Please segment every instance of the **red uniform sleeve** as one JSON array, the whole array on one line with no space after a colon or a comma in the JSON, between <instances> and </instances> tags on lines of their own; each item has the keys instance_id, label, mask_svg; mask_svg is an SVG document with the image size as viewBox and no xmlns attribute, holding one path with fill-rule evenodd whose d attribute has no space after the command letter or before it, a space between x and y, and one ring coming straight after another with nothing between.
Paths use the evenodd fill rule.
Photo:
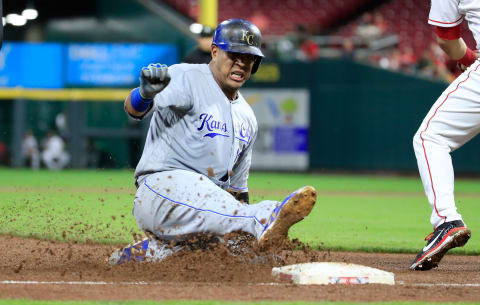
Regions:
<instances>
[{"instance_id":1,"label":"red uniform sleeve","mask_svg":"<svg viewBox=\"0 0 480 305\"><path fill-rule=\"evenodd\" d=\"M460 38L461 36L462 25L460 24L457 25L453 27L443 27L435 26L435 32L437 36L445 40L455 40Z\"/></svg>"}]
</instances>

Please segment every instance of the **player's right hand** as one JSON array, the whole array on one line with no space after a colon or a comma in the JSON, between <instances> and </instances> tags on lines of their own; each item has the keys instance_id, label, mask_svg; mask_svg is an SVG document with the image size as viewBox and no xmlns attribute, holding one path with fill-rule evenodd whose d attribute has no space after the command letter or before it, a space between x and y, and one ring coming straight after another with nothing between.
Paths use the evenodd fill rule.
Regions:
<instances>
[{"instance_id":1,"label":"player's right hand","mask_svg":"<svg viewBox=\"0 0 480 305\"><path fill-rule=\"evenodd\" d=\"M158 63L156 64L149 64L148 67L143 67L141 72L140 79L140 92L141 96L145 99L153 99L157 93L161 92L169 83L171 78L168 72L168 66L164 65Z\"/></svg>"}]
</instances>

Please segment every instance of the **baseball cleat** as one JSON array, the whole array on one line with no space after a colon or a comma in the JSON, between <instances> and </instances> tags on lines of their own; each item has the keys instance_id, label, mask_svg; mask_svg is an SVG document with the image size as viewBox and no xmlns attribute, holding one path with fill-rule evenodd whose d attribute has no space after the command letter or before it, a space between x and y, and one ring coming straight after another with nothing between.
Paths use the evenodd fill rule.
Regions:
<instances>
[{"instance_id":1,"label":"baseball cleat","mask_svg":"<svg viewBox=\"0 0 480 305\"><path fill-rule=\"evenodd\" d=\"M413 270L429 270L438 267L438 264L446 253L449 250L456 247L463 247L467 242L471 236L471 232L464 223L464 222L460 220L448 222L441 225L433 232L425 238L427 244L417 256L410 267Z\"/></svg>"},{"instance_id":2,"label":"baseball cleat","mask_svg":"<svg viewBox=\"0 0 480 305\"><path fill-rule=\"evenodd\" d=\"M112 265L117 265L128 262L160 262L177 252L185 248L183 245L171 245L158 239L151 234L147 234L147 236L140 240L132 243L125 247L114 252L107 260L108 263Z\"/></svg>"},{"instance_id":3,"label":"baseball cleat","mask_svg":"<svg viewBox=\"0 0 480 305\"><path fill-rule=\"evenodd\" d=\"M272 245L281 242L284 238L288 236L288 232L291 226L305 218L311 211L316 201L316 190L310 186L306 186L287 196L282 203L274 209L260 238L259 241L260 246Z\"/></svg>"},{"instance_id":4,"label":"baseball cleat","mask_svg":"<svg viewBox=\"0 0 480 305\"><path fill-rule=\"evenodd\" d=\"M118 250L113 253L108 260L108 263L112 265L118 265L127 262L134 261L139 262L144 261L147 253L147 250L149 247L150 240L147 236L139 241L135 241L130 244L124 248Z\"/></svg>"}]
</instances>

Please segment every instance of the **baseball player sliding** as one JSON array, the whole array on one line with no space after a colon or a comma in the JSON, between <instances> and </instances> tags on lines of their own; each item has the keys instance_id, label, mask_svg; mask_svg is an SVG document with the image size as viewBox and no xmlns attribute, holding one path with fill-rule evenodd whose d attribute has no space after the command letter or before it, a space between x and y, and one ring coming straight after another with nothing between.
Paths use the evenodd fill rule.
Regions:
<instances>
[{"instance_id":1,"label":"baseball player sliding","mask_svg":"<svg viewBox=\"0 0 480 305\"><path fill-rule=\"evenodd\" d=\"M247 181L252 157L252 147L257 135L258 126L253 112L238 90L258 68L263 56L261 49L261 33L255 25L246 20L233 19L222 22L216 29L211 48L212 61L208 64L179 64L168 67L158 64L152 64L141 70L140 87L132 90L125 100L125 110L132 117L142 119L149 111L153 113L143 153L135 172L137 190L134 202L133 214L140 228L149 236L113 253L108 261L113 265L129 261L159 261L181 249L185 242L197 234L206 233L218 236L237 231L249 233L257 238L261 246L273 244L286 238L289 228L309 214L315 203L316 193L312 187L303 187L280 202L266 200L253 205L248 204L249 198Z\"/></svg>"},{"instance_id":2,"label":"baseball player sliding","mask_svg":"<svg viewBox=\"0 0 480 305\"><path fill-rule=\"evenodd\" d=\"M472 0L432 0L430 13L428 22L435 26L438 43L450 58L456 60L466 69L439 97L428 113L414 137L413 143L420 174L432 211L430 220L435 231L426 238L427 244L420 252L413 262L410 268L416 270L429 270L436 267L447 251L452 248L464 246L472 234L463 221L461 216L457 211L454 199L454 173L450 153L463 145L479 133L480 129L480 63L477 59L477 54L468 48L461 37L461 22L466 19L477 43L477 49L480 48L480 1Z\"/></svg>"}]
</instances>

